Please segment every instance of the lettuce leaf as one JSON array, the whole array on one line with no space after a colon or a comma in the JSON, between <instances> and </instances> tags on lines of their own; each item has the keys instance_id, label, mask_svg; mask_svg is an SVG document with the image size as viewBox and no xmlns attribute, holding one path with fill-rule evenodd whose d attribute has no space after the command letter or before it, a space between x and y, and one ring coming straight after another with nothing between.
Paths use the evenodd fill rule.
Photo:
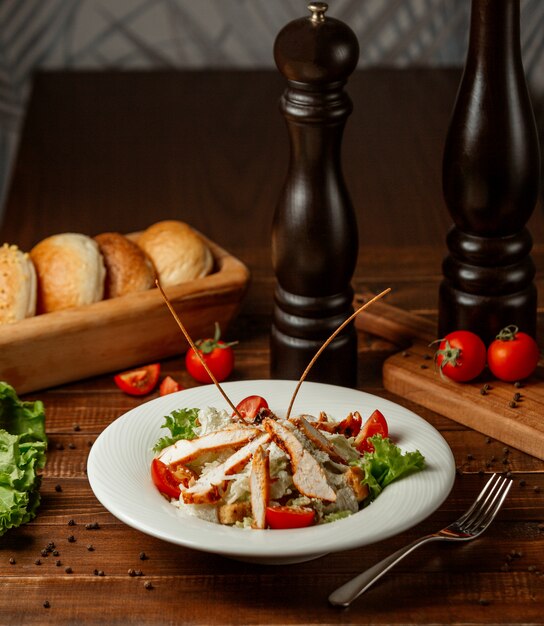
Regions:
<instances>
[{"instance_id":1,"label":"lettuce leaf","mask_svg":"<svg viewBox=\"0 0 544 626\"><path fill-rule=\"evenodd\" d=\"M192 408L190 409L183 409L175 410L169 415L165 417L165 422L162 427L170 430L171 436L164 436L157 442L153 448L153 452L158 452L180 439L192 439L196 437L195 427L198 425L198 420L199 408Z\"/></svg>"},{"instance_id":2,"label":"lettuce leaf","mask_svg":"<svg viewBox=\"0 0 544 626\"><path fill-rule=\"evenodd\" d=\"M44 467L46 460L47 438L45 432L45 414L42 401L24 402L19 399L13 387L0 381L0 537L9 529L27 522L34 518L40 502L39 486L42 480L37 471Z\"/></svg>"},{"instance_id":3,"label":"lettuce leaf","mask_svg":"<svg viewBox=\"0 0 544 626\"><path fill-rule=\"evenodd\" d=\"M393 443L388 438L384 438L380 435L375 435L369 438L374 447L374 452L365 452L362 458L351 463L364 470L365 478L361 481L368 486L370 494L368 500L369 502L375 499L387 485L398 479L414 472L425 468L425 460L422 454L418 451L403 453L401 449Z\"/></svg>"}]
</instances>

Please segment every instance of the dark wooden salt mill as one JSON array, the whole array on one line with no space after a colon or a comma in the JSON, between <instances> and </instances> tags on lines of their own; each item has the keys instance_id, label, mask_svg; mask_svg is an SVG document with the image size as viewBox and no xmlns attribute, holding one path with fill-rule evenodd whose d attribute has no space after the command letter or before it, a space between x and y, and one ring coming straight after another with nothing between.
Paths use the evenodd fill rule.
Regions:
<instances>
[{"instance_id":1,"label":"dark wooden salt mill","mask_svg":"<svg viewBox=\"0 0 544 626\"><path fill-rule=\"evenodd\" d=\"M504 327L511 324L534 336L536 332L537 293L533 281L535 269L531 256L532 238L526 227L538 197L540 161L537 131L523 69L520 47L520 0L472 0L468 54L445 145L443 164L443 194L454 224L447 237L448 254L443 263L444 278L439 290L439 336L455 329L467 329L478 333L487 344Z\"/></svg>"},{"instance_id":2,"label":"dark wooden salt mill","mask_svg":"<svg viewBox=\"0 0 544 626\"><path fill-rule=\"evenodd\" d=\"M357 65L359 53L358 41L352 30L341 21L325 16L327 5L321 1L308 4L311 15L291 22L281 30L275 41L274 55L277 66L287 80L287 87L280 101L280 108L286 120L291 144L290 161L286 180L277 205L272 232L272 261L277 280L271 338L271 375L276 378L298 379L321 345L353 311L351 281L357 260L358 238L356 218L341 170L340 151L345 122L352 110L352 103L343 86ZM309 379L347 386L355 386L357 381L357 335L352 323L337 336L320 357L310 372Z\"/></svg>"}]
</instances>

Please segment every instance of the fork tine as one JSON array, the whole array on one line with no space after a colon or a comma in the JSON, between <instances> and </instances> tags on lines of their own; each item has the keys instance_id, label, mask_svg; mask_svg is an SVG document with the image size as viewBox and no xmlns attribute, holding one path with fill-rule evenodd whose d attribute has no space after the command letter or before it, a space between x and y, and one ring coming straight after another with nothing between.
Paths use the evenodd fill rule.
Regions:
<instances>
[{"instance_id":1,"label":"fork tine","mask_svg":"<svg viewBox=\"0 0 544 626\"><path fill-rule=\"evenodd\" d=\"M469 524L464 524L463 527L466 532L474 533L477 532L479 533L484 531L494 519L512 485L512 481L504 477L494 483L497 489L494 488L484 503L481 510Z\"/></svg>"},{"instance_id":2,"label":"fork tine","mask_svg":"<svg viewBox=\"0 0 544 626\"><path fill-rule=\"evenodd\" d=\"M456 522L460 525L464 525L479 508L486 494L489 490L493 490L498 474L494 473L491 476L472 505Z\"/></svg>"}]
</instances>

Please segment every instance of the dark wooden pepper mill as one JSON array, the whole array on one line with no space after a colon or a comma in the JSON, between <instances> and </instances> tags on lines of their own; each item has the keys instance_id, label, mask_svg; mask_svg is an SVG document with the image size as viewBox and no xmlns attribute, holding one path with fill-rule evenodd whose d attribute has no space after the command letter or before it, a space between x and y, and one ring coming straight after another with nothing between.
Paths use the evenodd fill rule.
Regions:
<instances>
[{"instance_id":1,"label":"dark wooden pepper mill","mask_svg":"<svg viewBox=\"0 0 544 626\"><path fill-rule=\"evenodd\" d=\"M443 164L443 194L454 224L447 237L448 254L443 263L444 279L439 290L439 336L456 329L473 330L487 343L505 326L512 324L535 337L536 330L537 291L533 283L535 268L530 255L532 240L526 224L535 206L538 194L540 161L537 130L525 79L520 50L520 0L472 0L468 55L445 145Z\"/></svg>"},{"instance_id":2,"label":"dark wooden pepper mill","mask_svg":"<svg viewBox=\"0 0 544 626\"><path fill-rule=\"evenodd\" d=\"M340 151L345 122L352 110L352 103L343 86L357 65L359 53L358 41L352 30L341 21L325 16L327 5L321 1L308 4L311 15L291 22L281 30L275 41L274 55L277 66L287 80L287 87L280 101L280 108L286 120L291 144L291 153L287 177L274 216L272 235L272 261L277 280L271 338L271 375L276 378L298 379L321 345L353 311L351 281L357 260L358 238L356 218L341 170ZM334 339L316 362L308 378L317 381L355 387L357 380L357 335L352 323Z\"/></svg>"}]
</instances>

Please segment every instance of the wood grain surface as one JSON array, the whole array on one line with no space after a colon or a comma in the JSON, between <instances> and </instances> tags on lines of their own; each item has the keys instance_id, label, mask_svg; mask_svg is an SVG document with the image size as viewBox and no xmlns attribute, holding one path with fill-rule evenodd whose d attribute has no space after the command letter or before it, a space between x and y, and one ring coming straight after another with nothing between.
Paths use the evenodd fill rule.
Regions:
<instances>
[{"instance_id":1,"label":"wood grain surface","mask_svg":"<svg viewBox=\"0 0 544 626\"><path fill-rule=\"evenodd\" d=\"M165 543L127 527L106 511L93 496L85 472L89 447L109 423L142 401L121 393L106 374L23 396L45 402L50 443L42 490L43 500L36 520L0 538L1 623L12 624L450 624L542 624L544 612L544 462L443 415L383 388L382 365L402 347L361 327L358 332L358 388L393 400L418 413L441 432L453 451L458 470L453 490L442 506L424 522L386 541L297 565L271 567L243 563ZM162 218L184 219L250 267L252 280L238 316L225 338L239 340L232 381L269 377L269 335L274 284L270 258L270 223L288 162L286 133L277 105L284 83L275 72L54 72L37 74L0 234L1 239L27 249L49 234L71 231L87 233L137 231ZM460 74L452 70L375 70L356 73L347 85L355 107L346 128L343 154L344 172L357 214L361 248L353 284L356 293L393 288L387 303L428 320L427 331L436 324L437 294L449 220L441 195L441 150ZM337 586L415 538L444 526L467 508L491 472L507 472L515 483L496 521L480 539L462 546L428 545L407 558L346 611L328 606L327 595ZM540 205L531 219L538 288L543 289L544 221ZM193 387L179 357L163 359L162 371ZM40 554L51 540L59 556ZM540 338L544 328L539 312Z\"/></svg>"}]
</instances>

